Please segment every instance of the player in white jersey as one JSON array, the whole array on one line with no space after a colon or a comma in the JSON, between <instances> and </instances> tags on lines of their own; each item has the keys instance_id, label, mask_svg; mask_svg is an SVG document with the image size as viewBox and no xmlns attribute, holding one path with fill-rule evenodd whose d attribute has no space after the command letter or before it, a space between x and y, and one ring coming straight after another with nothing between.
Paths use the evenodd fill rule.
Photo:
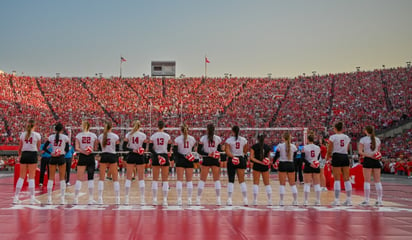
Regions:
<instances>
[{"instance_id":1,"label":"player in white jersey","mask_svg":"<svg viewBox=\"0 0 412 240\"><path fill-rule=\"evenodd\" d=\"M98 147L97 135L89 131L90 125L88 121L83 121L82 124L83 132L77 133L75 140L75 149L79 154L79 160L77 166L77 180L75 186L75 191L74 204L78 204L78 198L84 176L85 169L87 171L88 179L88 183L89 199L88 204L94 204L93 196L94 188L94 172L96 167L95 164L95 156L93 153Z\"/></svg>"},{"instance_id":2,"label":"player in white jersey","mask_svg":"<svg viewBox=\"0 0 412 240\"><path fill-rule=\"evenodd\" d=\"M127 168L125 186L125 204L128 205L129 203L129 192L130 192L132 176L135 169L137 169L137 174L139 182L140 196L140 201L141 205L145 205L145 198L144 194L145 190L144 171L145 167L144 154L146 151L147 136L143 132L139 131L141 125L140 121L136 120L133 127L132 131L127 133L124 140L123 145L123 149L126 150L126 148L129 152L127 156Z\"/></svg>"},{"instance_id":3,"label":"player in white jersey","mask_svg":"<svg viewBox=\"0 0 412 240\"><path fill-rule=\"evenodd\" d=\"M257 200L259 189L259 183L261 175L265 186L266 190L267 199L267 203L269 206L272 205L272 189L270 185L269 178L270 155L271 149L269 145L265 144L265 134L261 133L257 135L257 143L252 146L250 150L250 158L253 163L253 205L258 205Z\"/></svg>"},{"instance_id":4,"label":"player in white jersey","mask_svg":"<svg viewBox=\"0 0 412 240\"><path fill-rule=\"evenodd\" d=\"M279 190L280 198L279 205L282 206L284 205L284 197L285 191L286 179L288 179L289 184L291 187L293 198L292 206L298 205L297 200L297 189L295 179L295 174L294 159L296 156L297 149L295 145L291 143L291 137L289 132L285 132L282 137L283 143L278 144L276 150L276 154L274 159L276 162L279 158L278 172L279 170L279 179L280 185Z\"/></svg>"},{"instance_id":5,"label":"player in white jersey","mask_svg":"<svg viewBox=\"0 0 412 240\"><path fill-rule=\"evenodd\" d=\"M66 184L65 180L66 168L66 162L64 158L65 153L69 150L69 144L70 140L69 140L68 136L63 134L64 126L60 123L55 124L55 134L50 135L47 142L43 145L43 151L50 153L48 149L49 144L52 144L52 148L51 157L49 164L49 172L50 174L47 186L48 195L48 199L47 203L52 205L52 192L56 170L58 167L59 174L61 194L60 196L61 200L61 204L65 204L65 194Z\"/></svg>"},{"instance_id":6,"label":"player in white jersey","mask_svg":"<svg viewBox=\"0 0 412 240\"><path fill-rule=\"evenodd\" d=\"M304 172L304 201L303 205L306 206L308 205L308 196L310 192L311 184L313 184L316 195L315 205L318 206L320 205L320 194L321 190L320 183L320 147L314 144L314 136L313 132L310 132L307 137L308 144L303 147L302 158L305 164L303 172Z\"/></svg>"},{"instance_id":7,"label":"player in white jersey","mask_svg":"<svg viewBox=\"0 0 412 240\"><path fill-rule=\"evenodd\" d=\"M207 124L207 135L201 136L198 147L198 152L203 158L201 169L200 180L198 184L198 189L196 202L199 206L201 202L201 197L210 168L212 170L213 180L215 184L215 188L217 200L216 201L216 205L221 205L220 190L221 190L220 175L220 157L221 145L222 139L214 134L215 128L213 124Z\"/></svg>"},{"instance_id":8,"label":"player in white jersey","mask_svg":"<svg viewBox=\"0 0 412 240\"><path fill-rule=\"evenodd\" d=\"M227 155L228 159L227 167L228 177L228 194L227 205L232 205L232 196L234 188L235 175L237 174L243 198L244 205L248 205L247 192L247 187L244 178L246 166L247 158L243 156L247 153L249 147L247 141L244 137L239 136L239 130L240 130L238 126L232 126L232 133L234 135L228 138L225 143L225 151Z\"/></svg>"},{"instance_id":9,"label":"player in white jersey","mask_svg":"<svg viewBox=\"0 0 412 240\"><path fill-rule=\"evenodd\" d=\"M343 205L348 206L352 205L351 197L352 189L352 185L349 179L349 166L350 164L348 156L350 138L343 133L343 122L339 122L334 125L334 130L335 134L329 137L329 142L327 156L327 160L332 159L332 173L335 180L334 185L335 201L331 204L334 206L340 205L339 197L341 189L341 184L340 180L342 174L347 198Z\"/></svg>"},{"instance_id":10,"label":"player in white jersey","mask_svg":"<svg viewBox=\"0 0 412 240\"><path fill-rule=\"evenodd\" d=\"M376 190L377 194L377 200L375 205L379 206L383 205L382 201L383 191L381 181L380 182L381 171L380 156L381 158L380 149L381 143L380 139L375 136L375 131L373 126L366 126L364 132L366 136L361 139L359 145L359 154L364 157L363 165L364 187L364 194L365 200L359 205L364 206L369 206L371 175L373 175Z\"/></svg>"},{"instance_id":11,"label":"player in white jersey","mask_svg":"<svg viewBox=\"0 0 412 240\"><path fill-rule=\"evenodd\" d=\"M193 149L196 145L196 141L194 137L188 134L188 126L184 123L181 128L182 135L178 136L174 141L173 154L175 158L177 177L176 187L177 193L177 205L180 206L182 205L182 186L183 176L185 173L188 195L187 193L188 199L188 205L192 205L193 182L192 184L194 162L195 158L192 153Z\"/></svg>"},{"instance_id":12,"label":"player in white jersey","mask_svg":"<svg viewBox=\"0 0 412 240\"><path fill-rule=\"evenodd\" d=\"M37 204L41 203L35 198L34 190L35 184L34 180L36 171L37 163L37 154L40 147L41 142L41 138L40 134L34 131L36 125L34 120L29 120L26 127L26 131L21 134L19 139L19 143L18 152L20 160L20 169L19 178L17 182L16 187L15 195L13 201L14 205L20 203L19 194L23 185L27 172L28 170L29 174L28 181L29 185L29 189L31 204Z\"/></svg>"},{"instance_id":13,"label":"player in white jersey","mask_svg":"<svg viewBox=\"0 0 412 240\"><path fill-rule=\"evenodd\" d=\"M112 124L109 120L105 124L103 134L99 135L98 140L100 144L102 150L101 157L99 165L99 170L100 178L98 184L98 204L103 204L103 198L104 182L106 173L106 169L109 168L108 173L112 175L113 180L113 184L115 195L115 202L117 205L120 204L120 187L118 179L118 170L116 149L120 143L118 135L112 132Z\"/></svg>"},{"instance_id":14,"label":"player in white jersey","mask_svg":"<svg viewBox=\"0 0 412 240\"><path fill-rule=\"evenodd\" d=\"M171 140L170 135L164 132L165 123L162 121L158 121L158 132L154 133L150 138L149 150L152 154L151 159L152 159L153 175L152 187L153 201L153 205L157 205L157 200L158 182L160 170L161 170L161 176L163 184L162 186L163 194L163 205L166 206L168 205L167 200L169 186L168 181L169 168L170 164L168 152L169 154L171 150Z\"/></svg>"}]
</instances>

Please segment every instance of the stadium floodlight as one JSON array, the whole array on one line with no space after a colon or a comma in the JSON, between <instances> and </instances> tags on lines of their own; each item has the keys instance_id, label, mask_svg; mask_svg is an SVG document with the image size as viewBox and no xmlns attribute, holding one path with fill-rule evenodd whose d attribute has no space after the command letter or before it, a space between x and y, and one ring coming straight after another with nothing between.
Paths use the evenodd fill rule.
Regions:
<instances>
[{"instance_id":1,"label":"stadium floodlight","mask_svg":"<svg viewBox=\"0 0 412 240\"><path fill-rule=\"evenodd\" d=\"M411 66L411 61L407 61L406 63L408 68L412 67Z\"/></svg>"},{"instance_id":2,"label":"stadium floodlight","mask_svg":"<svg viewBox=\"0 0 412 240\"><path fill-rule=\"evenodd\" d=\"M358 73L360 71L360 67L358 66L356 68Z\"/></svg>"},{"instance_id":3,"label":"stadium floodlight","mask_svg":"<svg viewBox=\"0 0 412 240\"><path fill-rule=\"evenodd\" d=\"M385 65L382 65L382 68L385 68Z\"/></svg>"},{"instance_id":4,"label":"stadium floodlight","mask_svg":"<svg viewBox=\"0 0 412 240\"><path fill-rule=\"evenodd\" d=\"M315 76L317 72L316 71L312 71L312 74Z\"/></svg>"}]
</instances>

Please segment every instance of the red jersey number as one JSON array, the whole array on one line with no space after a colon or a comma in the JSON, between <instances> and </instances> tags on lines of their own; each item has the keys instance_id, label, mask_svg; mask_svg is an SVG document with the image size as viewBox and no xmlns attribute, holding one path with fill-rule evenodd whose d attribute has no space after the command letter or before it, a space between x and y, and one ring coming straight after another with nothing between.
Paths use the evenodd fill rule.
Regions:
<instances>
[{"instance_id":1,"label":"red jersey number","mask_svg":"<svg viewBox=\"0 0 412 240\"><path fill-rule=\"evenodd\" d=\"M25 139L25 143L28 144L33 144L33 140L31 136L29 139Z\"/></svg>"},{"instance_id":2,"label":"red jersey number","mask_svg":"<svg viewBox=\"0 0 412 240\"><path fill-rule=\"evenodd\" d=\"M340 140L340 146L343 147L345 146L345 144L344 140Z\"/></svg>"},{"instance_id":3,"label":"red jersey number","mask_svg":"<svg viewBox=\"0 0 412 240\"><path fill-rule=\"evenodd\" d=\"M189 142L187 141L185 142L184 143L184 148L189 148Z\"/></svg>"},{"instance_id":4,"label":"red jersey number","mask_svg":"<svg viewBox=\"0 0 412 240\"><path fill-rule=\"evenodd\" d=\"M54 146L56 146L61 147L62 141L63 140L59 140L57 144L55 140L54 142Z\"/></svg>"},{"instance_id":5,"label":"red jersey number","mask_svg":"<svg viewBox=\"0 0 412 240\"><path fill-rule=\"evenodd\" d=\"M91 142L91 137L82 137L82 144L90 144Z\"/></svg>"},{"instance_id":6,"label":"red jersey number","mask_svg":"<svg viewBox=\"0 0 412 240\"><path fill-rule=\"evenodd\" d=\"M310 153L311 158L314 158L315 156L315 151L313 149Z\"/></svg>"},{"instance_id":7,"label":"red jersey number","mask_svg":"<svg viewBox=\"0 0 412 240\"><path fill-rule=\"evenodd\" d=\"M236 142L235 147L236 149L240 149L240 142Z\"/></svg>"},{"instance_id":8,"label":"red jersey number","mask_svg":"<svg viewBox=\"0 0 412 240\"><path fill-rule=\"evenodd\" d=\"M109 138L106 140L106 146L112 145L111 144L111 142Z\"/></svg>"},{"instance_id":9,"label":"red jersey number","mask_svg":"<svg viewBox=\"0 0 412 240\"><path fill-rule=\"evenodd\" d=\"M132 140L133 145L134 144L138 144L139 142L139 138L137 137L133 137Z\"/></svg>"},{"instance_id":10,"label":"red jersey number","mask_svg":"<svg viewBox=\"0 0 412 240\"><path fill-rule=\"evenodd\" d=\"M157 138L157 145L164 145L164 139L162 138Z\"/></svg>"},{"instance_id":11,"label":"red jersey number","mask_svg":"<svg viewBox=\"0 0 412 240\"><path fill-rule=\"evenodd\" d=\"M213 140L212 142L208 142L208 147L210 148L214 148L215 147L215 143Z\"/></svg>"}]
</instances>

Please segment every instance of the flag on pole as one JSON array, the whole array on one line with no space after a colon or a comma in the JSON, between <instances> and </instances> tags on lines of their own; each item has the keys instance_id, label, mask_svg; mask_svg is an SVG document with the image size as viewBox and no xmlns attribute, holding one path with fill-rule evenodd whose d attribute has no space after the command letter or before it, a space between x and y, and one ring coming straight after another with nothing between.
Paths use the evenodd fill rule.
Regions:
<instances>
[{"instance_id":1,"label":"flag on pole","mask_svg":"<svg viewBox=\"0 0 412 240\"><path fill-rule=\"evenodd\" d=\"M210 63L210 62L207 57L205 57L205 61L206 63Z\"/></svg>"},{"instance_id":2,"label":"flag on pole","mask_svg":"<svg viewBox=\"0 0 412 240\"><path fill-rule=\"evenodd\" d=\"M126 59L123 57L121 57L120 61L121 59L121 62L126 62Z\"/></svg>"}]
</instances>

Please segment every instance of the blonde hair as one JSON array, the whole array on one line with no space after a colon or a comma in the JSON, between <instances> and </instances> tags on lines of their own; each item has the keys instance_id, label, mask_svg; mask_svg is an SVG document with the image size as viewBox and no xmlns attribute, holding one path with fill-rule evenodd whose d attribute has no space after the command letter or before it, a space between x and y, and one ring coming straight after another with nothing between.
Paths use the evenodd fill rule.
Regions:
<instances>
[{"instance_id":1,"label":"blonde hair","mask_svg":"<svg viewBox=\"0 0 412 240\"><path fill-rule=\"evenodd\" d=\"M90 123L86 120L85 120L83 121L82 122L82 128L84 132L85 132L89 131L90 127Z\"/></svg>"},{"instance_id":2,"label":"blonde hair","mask_svg":"<svg viewBox=\"0 0 412 240\"><path fill-rule=\"evenodd\" d=\"M189 128L188 127L186 124L184 124L181 126L181 130L183 134L184 138L184 142L185 142L187 141L188 133Z\"/></svg>"},{"instance_id":3,"label":"blonde hair","mask_svg":"<svg viewBox=\"0 0 412 240\"><path fill-rule=\"evenodd\" d=\"M108 133L112 128L112 123L110 121L106 121L104 128L103 137L103 144L102 142L103 147L106 147L107 143L107 139Z\"/></svg>"},{"instance_id":4,"label":"blonde hair","mask_svg":"<svg viewBox=\"0 0 412 240\"><path fill-rule=\"evenodd\" d=\"M287 132L283 134L283 137L285 141L286 149L286 153L288 158L291 158L291 149L290 145L291 145L290 133Z\"/></svg>"},{"instance_id":5,"label":"blonde hair","mask_svg":"<svg viewBox=\"0 0 412 240\"><path fill-rule=\"evenodd\" d=\"M135 120L137 121L134 121L134 126L131 132L131 136L132 135L140 129L141 125L140 121L139 120Z\"/></svg>"},{"instance_id":6,"label":"blonde hair","mask_svg":"<svg viewBox=\"0 0 412 240\"><path fill-rule=\"evenodd\" d=\"M28 140L31 134L35 124L35 120L31 119L29 120L28 121L28 122L26 126L26 133L25 140Z\"/></svg>"}]
</instances>

